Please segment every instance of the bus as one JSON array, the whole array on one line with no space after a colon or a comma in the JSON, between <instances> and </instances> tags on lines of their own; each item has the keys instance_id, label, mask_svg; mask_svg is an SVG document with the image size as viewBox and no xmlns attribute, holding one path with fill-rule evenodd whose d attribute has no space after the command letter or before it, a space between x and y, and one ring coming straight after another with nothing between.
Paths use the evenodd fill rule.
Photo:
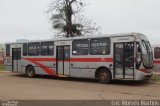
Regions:
<instances>
[{"instance_id":1,"label":"bus","mask_svg":"<svg viewBox=\"0 0 160 106\"><path fill-rule=\"evenodd\" d=\"M160 74L160 45L156 44L158 45L153 45L152 48L153 54L154 66L153 71L158 74Z\"/></svg>"},{"instance_id":2,"label":"bus","mask_svg":"<svg viewBox=\"0 0 160 106\"><path fill-rule=\"evenodd\" d=\"M32 78L38 75L49 75L57 77L67 77L84 78L97 79L101 83L110 83L113 79L126 80L134 80L136 81L148 79L152 76L153 62L152 48L151 47L149 41L146 36L140 33L127 33L123 34L118 34L95 36L83 37L67 38L63 38L39 41L30 41L19 43L14 42L12 43L6 43L5 46L6 50L5 65L6 70L23 73Z\"/></svg>"}]
</instances>

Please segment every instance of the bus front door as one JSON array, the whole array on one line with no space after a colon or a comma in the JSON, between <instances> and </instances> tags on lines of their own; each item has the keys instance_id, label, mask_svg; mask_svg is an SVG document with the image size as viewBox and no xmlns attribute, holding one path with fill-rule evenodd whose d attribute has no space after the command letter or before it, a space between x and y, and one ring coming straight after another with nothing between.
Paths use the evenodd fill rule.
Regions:
<instances>
[{"instance_id":1,"label":"bus front door","mask_svg":"<svg viewBox=\"0 0 160 106\"><path fill-rule=\"evenodd\" d=\"M20 72L21 70L21 48L12 48L12 71L15 72Z\"/></svg>"},{"instance_id":2,"label":"bus front door","mask_svg":"<svg viewBox=\"0 0 160 106\"><path fill-rule=\"evenodd\" d=\"M56 65L56 71L58 75L67 75L68 76L69 75L69 71L70 57L70 46L68 45L66 46L57 46L57 50L56 54L57 52L56 56L57 54L56 59L56 63L57 67Z\"/></svg>"},{"instance_id":3,"label":"bus front door","mask_svg":"<svg viewBox=\"0 0 160 106\"><path fill-rule=\"evenodd\" d=\"M114 46L114 78L123 79L133 79L134 77L134 43L132 42L126 42L124 43L115 43Z\"/></svg>"}]
</instances>

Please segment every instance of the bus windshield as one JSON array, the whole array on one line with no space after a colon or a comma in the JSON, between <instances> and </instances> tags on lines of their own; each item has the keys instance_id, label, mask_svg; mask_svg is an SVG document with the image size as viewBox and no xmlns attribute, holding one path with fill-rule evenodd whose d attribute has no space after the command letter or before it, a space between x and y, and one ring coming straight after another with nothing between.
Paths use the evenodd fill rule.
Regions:
<instances>
[{"instance_id":1,"label":"bus windshield","mask_svg":"<svg viewBox=\"0 0 160 106\"><path fill-rule=\"evenodd\" d=\"M146 68L152 68L153 66L153 56L151 47L149 42L147 41L142 40L142 59L143 63Z\"/></svg>"}]
</instances>

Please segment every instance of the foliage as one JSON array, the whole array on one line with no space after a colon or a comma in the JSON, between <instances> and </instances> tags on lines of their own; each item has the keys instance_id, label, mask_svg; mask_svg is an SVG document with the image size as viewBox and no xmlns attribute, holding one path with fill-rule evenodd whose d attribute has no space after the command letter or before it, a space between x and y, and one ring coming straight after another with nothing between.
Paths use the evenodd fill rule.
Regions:
<instances>
[{"instance_id":1,"label":"foliage","mask_svg":"<svg viewBox=\"0 0 160 106\"><path fill-rule=\"evenodd\" d=\"M4 65L0 64L0 71L4 70Z\"/></svg>"},{"instance_id":2,"label":"foliage","mask_svg":"<svg viewBox=\"0 0 160 106\"><path fill-rule=\"evenodd\" d=\"M91 21L92 20L88 20L80 13L82 12L85 5L81 0L53 0L53 3L50 4L50 9L49 7L48 13L50 16L50 21L52 24L52 28L58 30L57 36L71 37L87 35L91 35L96 32L98 31L99 27L96 27L96 24Z\"/></svg>"},{"instance_id":3,"label":"foliage","mask_svg":"<svg viewBox=\"0 0 160 106\"><path fill-rule=\"evenodd\" d=\"M160 81L160 75L153 74L155 75L152 76L152 80L155 81Z\"/></svg>"}]
</instances>

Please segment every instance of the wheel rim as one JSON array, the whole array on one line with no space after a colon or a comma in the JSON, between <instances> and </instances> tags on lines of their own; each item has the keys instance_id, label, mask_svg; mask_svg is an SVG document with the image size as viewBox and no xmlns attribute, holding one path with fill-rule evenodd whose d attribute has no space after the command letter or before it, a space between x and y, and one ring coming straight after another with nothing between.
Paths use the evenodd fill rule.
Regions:
<instances>
[{"instance_id":1,"label":"wheel rim","mask_svg":"<svg viewBox=\"0 0 160 106\"><path fill-rule=\"evenodd\" d=\"M106 72L102 72L100 75L100 79L103 80L107 80L108 76Z\"/></svg>"},{"instance_id":2,"label":"wheel rim","mask_svg":"<svg viewBox=\"0 0 160 106\"><path fill-rule=\"evenodd\" d=\"M33 75L33 71L30 67L28 70L28 75L31 76Z\"/></svg>"}]
</instances>

